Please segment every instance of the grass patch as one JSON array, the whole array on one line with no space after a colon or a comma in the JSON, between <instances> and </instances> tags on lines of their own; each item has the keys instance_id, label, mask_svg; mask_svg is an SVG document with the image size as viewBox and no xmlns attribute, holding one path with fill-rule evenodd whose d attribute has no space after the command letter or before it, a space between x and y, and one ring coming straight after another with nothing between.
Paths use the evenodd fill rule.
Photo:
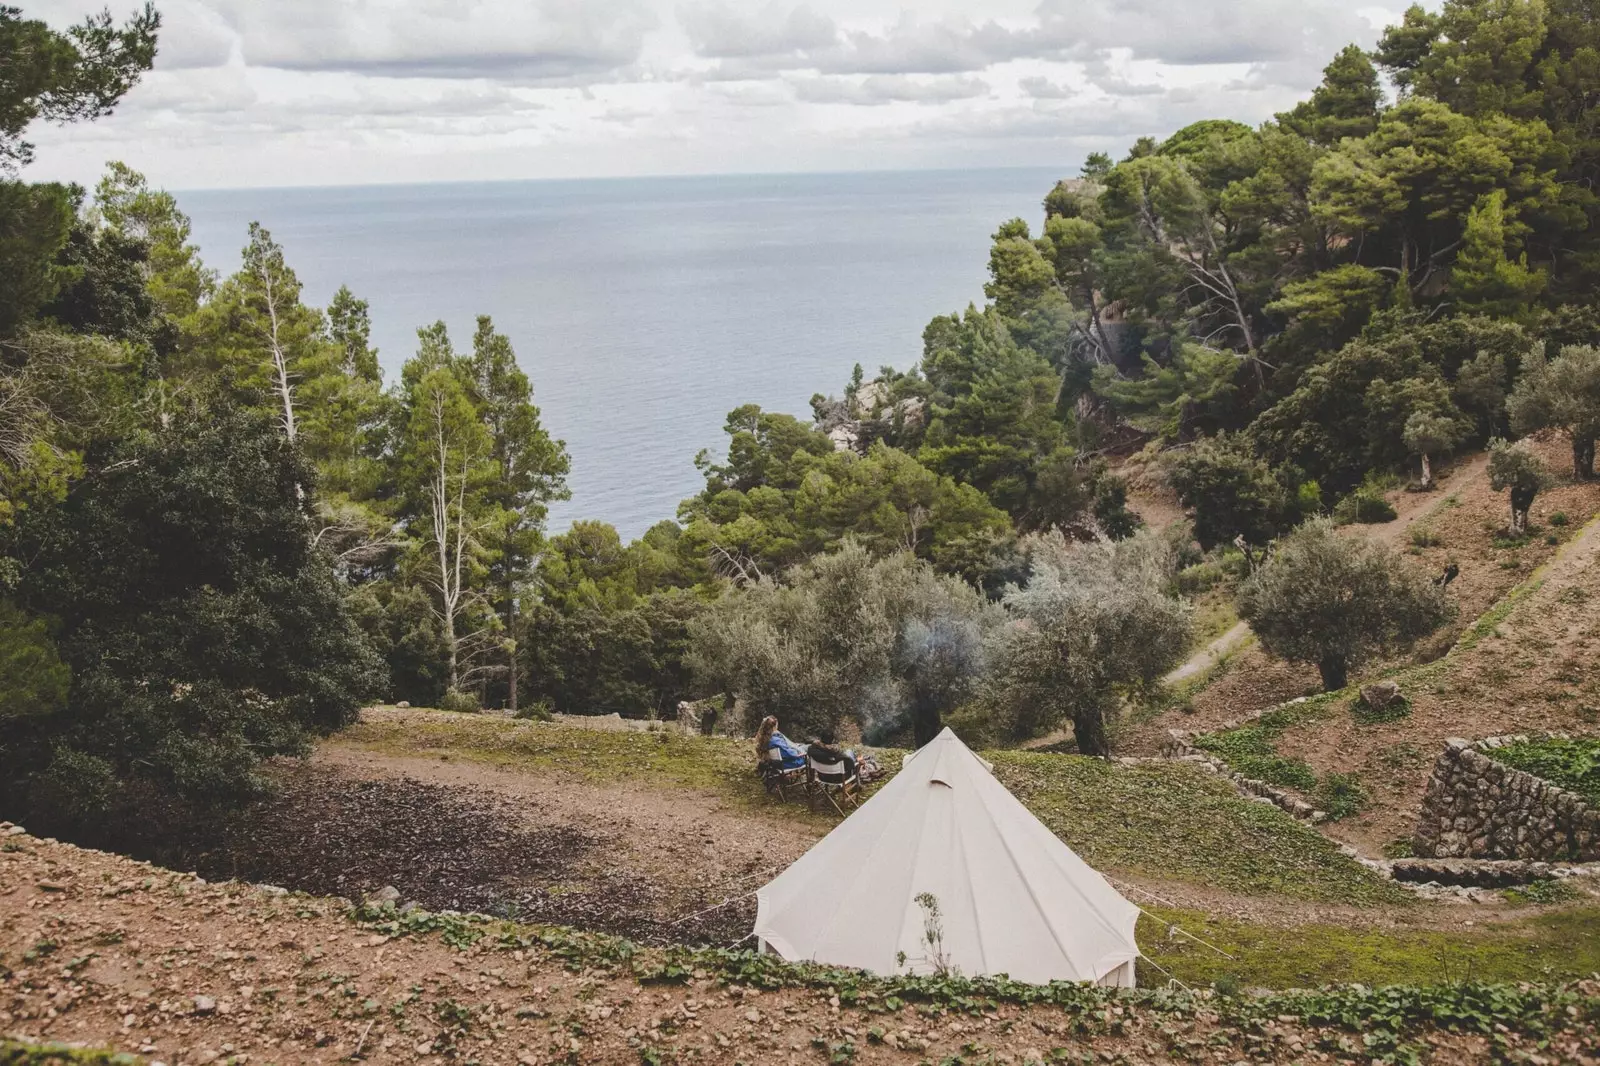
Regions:
<instances>
[{"instance_id":1,"label":"grass patch","mask_svg":"<svg viewBox=\"0 0 1600 1066\"><path fill-rule=\"evenodd\" d=\"M1317 783L1314 794L1317 805L1327 814L1330 820L1337 821L1360 812L1370 805L1370 796L1355 775L1334 772L1330 772Z\"/></svg>"},{"instance_id":2,"label":"grass patch","mask_svg":"<svg viewBox=\"0 0 1600 1066\"><path fill-rule=\"evenodd\" d=\"M1548 905L1570 902L1578 898L1580 893L1568 883L1550 878L1543 878L1519 887L1507 889L1504 894L1508 900L1515 903L1528 903L1540 905Z\"/></svg>"},{"instance_id":3,"label":"grass patch","mask_svg":"<svg viewBox=\"0 0 1600 1066\"><path fill-rule=\"evenodd\" d=\"M1600 738L1578 738L1572 739L1546 738L1518 743L1492 750L1488 756L1503 764L1527 772L1578 794L1593 803L1600 803Z\"/></svg>"},{"instance_id":4,"label":"grass patch","mask_svg":"<svg viewBox=\"0 0 1600 1066\"><path fill-rule=\"evenodd\" d=\"M134 1055L101 1049L75 1048L57 1044L38 1044L0 1037L0 1066L136 1066L143 1061Z\"/></svg>"},{"instance_id":5,"label":"grass patch","mask_svg":"<svg viewBox=\"0 0 1600 1066\"><path fill-rule=\"evenodd\" d=\"M1315 773L1303 760L1278 756L1273 742L1279 734L1257 724L1215 734L1204 735L1195 740L1196 746L1220 757L1233 769L1249 777L1272 784L1303 789L1313 789L1317 781Z\"/></svg>"},{"instance_id":6,"label":"grass patch","mask_svg":"<svg viewBox=\"0 0 1600 1066\"><path fill-rule=\"evenodd\" d=\"M1094 759L1002 750L988 753L1001 780L1049 827L1092 864L1105 869L1264 894L1333 902L1408 902L1410 895L1342 855L1330 841L1271 806L1241 799L1227 783L1188 764L1127 767ZM777 804L766 798L752 773L746 741L672 734L626 733L485 718L411 715L401 719L365 722L342 733L339 738L386 754L470 759L507 768L572 773L592 783L626 781L662 788L713 792L766 817L810 820L823 829L838 819L808 812L804 804ZM884 766L893 771L901 761L897 752L883 754Z\"/></svg>"},{"instance_id":7,"label":"grass patch","mask_svg":"<svg viewBox=\"0 0 1600 1066\"><path fill-rule=\"evenodd\" d=\"M1272 784L1306 790L1314 788L1317 781L1314 771L1300 759L1285 759L1276 753L1275 742L1288 728L1323 719L1337 693L1324 693L1307 699L1290 702L1273 709L1245 726L1197 737L1193 740L1196 746L1219 757L1237 772Z\"/></svg>"},{"instance_id":8,"label":"grass patch","mask_svg":"<svg viewBox=\"0 0 1600 1066\"><path fill-rule=\"evenodd\" d=\"M1285 895L1299 899L1353 903L1410 902L1411 895L1341 854L1335 843L1271 805L1242 799L1228 783L1189 764L1120 766L1090 759L1019 752L987 752L1001 781L1042 821L1094 867L1207 885L1244 893Z\"/></svg>"},{"instance_id":9,"label":"grass patch","mask_svg":"<svg viewBox=\"0 0 1600 1066\"><path fill-rule=\"evenodd\" d=\"M1419 526L1413 526L1408 533L1408 538L1411 545L1418 548L1425 548L1443 545L1442 537L1425 527Z\"/></svg>"},{"instance_id":10,"label":"grass patch","mask_svg":"<svg viewBox=\"0 0 1600 1066\"><path fill-rule=\"evenodd\" d=\"M1581 978L1600 969L1600 908L1587 905L1546 912L1515 921L1439 930L1355 928L1318 924L1287 927L1250 923L1189 911L1148 908L1153 913L1206 940L1236 958L1229 960L1180 935L1169 939L1160 923L1142 918L1138 935L1142 949L1156 962L1190 985L1209 984L1229 976L1245 987L1278 989L1348 982L1376 985L1400 983L1441 984L1468 981L1512 981ZM1161 980L1152 969L1152 982Z\"/></svg>"}]
</instances>

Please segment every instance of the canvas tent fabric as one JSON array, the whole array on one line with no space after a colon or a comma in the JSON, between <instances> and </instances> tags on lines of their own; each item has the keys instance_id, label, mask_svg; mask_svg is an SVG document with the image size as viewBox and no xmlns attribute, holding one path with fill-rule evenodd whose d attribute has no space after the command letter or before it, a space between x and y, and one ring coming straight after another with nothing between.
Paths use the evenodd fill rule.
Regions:
<instances>
[{"instance_id":1,"label":"canvas tent fabric","mask_svg":"<svg viewBox=\"0 0 1600 1066\"><path fill-rule=\"evenodd\" d=\"M890 782L795 863L759 891L754 933L762 947L793 961L813 961L862 969L884 975L933 972L937 966L925 938L925 910L916 897L927 892L939 902L943 963L966 976L1005 974L1031 984L1063 979L1131 987L1137 950L1134 933L1139 910L1045 827L990 773L990 768L948 729L913 755Z\"/></svg>"}]
</instances>

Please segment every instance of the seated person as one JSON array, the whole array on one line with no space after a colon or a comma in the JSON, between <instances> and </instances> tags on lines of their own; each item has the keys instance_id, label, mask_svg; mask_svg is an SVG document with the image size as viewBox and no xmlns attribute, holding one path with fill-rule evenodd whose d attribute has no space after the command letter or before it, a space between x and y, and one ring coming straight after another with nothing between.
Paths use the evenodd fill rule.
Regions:
<instances>
[{"instance_id":1,"label":"seated person","mask_svg":"<svg viewBox=\"0 0 1600 1066\"><path fill-rule=\"evenodd\" d=\"M839 749L836 745L836 736L831 729L824 728L819 732L817 740L808 746L808 754L814 762L827 765L843 764L846 772L842 775L817 773L818 778L830 783L840 783L857 774L856 761L851 753Z\"/></svg>"},{"instance_id":2,"label":"seated person","mask_svg":"<svg viewBox=\"0 0 1600 1066\"><path fill-rule=\"evenodd\" d=\"M778 722L775 717L767 716L761 723L756 740L756 752L761 765L765 767L768 763L770 749L778 749L781 768L785 770L798 769L805 765L805 754L777 729Z\"/></svg>"}]
</instances>

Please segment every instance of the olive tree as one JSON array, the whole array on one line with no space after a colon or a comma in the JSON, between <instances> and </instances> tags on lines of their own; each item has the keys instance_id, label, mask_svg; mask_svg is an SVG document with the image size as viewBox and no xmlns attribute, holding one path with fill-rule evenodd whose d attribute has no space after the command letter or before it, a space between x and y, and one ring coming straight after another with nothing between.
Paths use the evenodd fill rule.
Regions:
<instances>
[{"instance_id":1,"label":"olive tree","mask_svg":"<svg viewBox=\"0 0 1600 1066\"><path fill-rule=\"evenodd\" d=\"M938 733L943 714L964 700L982 670L983 633L999 616L976 589L905 552L879 558L851 539L837 551L817 556L787 572L780 581L765 577L741 589L732 589L690 626L690 662L703 688L725 691L741 699L752 722L768 714L776 716L786 729L800 733L833 726L846 718L858 720L867 736L882 736L910 726L919 747Z\"/></svg>"},{"instance_id":2,"label":"olive tree","mask_svg":"<svg viewBox=\"0 0 1600 1066\"><path fill-rule=\"evenodd\" d=\"M1406 419L1403 430L1403 440L1409 452L1419 457L1421 472L1419 487L1425 490L1433 488L1433 480L1431 459L1436 456L1446 455L1462 443L1470 433L1472 427L1465 420L1430 411L1415 411Z\"/></svg>"},{"instance_id":3,"label":"olive tree","mask_svg":"<svg viewBox=\"0 0 1600 1066\"><path fill-rule=\"evenodd\" d=\"M1040 735L1070 721L1080 754L1098 756L1109 754L1107 723L1128 688L1153 683L1182 658L1192 635L1190 606L1168 594L1176 560L1170 541L1144 531L1125 541L1072 542L1056 531L1028 538L1029 574L1025 584L1009 586L1002 599L1011 620L990 637L988 696L997 729L1014 740Z\"/></svg>"},{"instance_id":4,"label":"olive tree","mask_svg":"<svg viewBox=\"0 0 1600 1066\"><path fill-rule=\"evenodd\" d=\"M1600 349L1592 346L1567 346L1555 360L1547 360L1541 351L1533 351L1525 357L1517 384L1506 401L1512 427L1519 435L1549 427L1560 428L1570 433L1575 477L1585 481L1594 477L1595 441L1600 435Z\"/></svg>"},{"instance_id":5,"label":"olive tree","mask_svg":"<svg viewBox=\"0 0 1600 1066\"><path fill-rule=\"evenodd\" d=\"M1350 672L1377 654L1401 648L1436 630L1452 613L1444 591L1406 563L1392 548L1360 536L1342 536L1330 519L1314 519L1278 541L1268 561L1242 584L1237 601L1239 615L1247 621L1266 651L1282 659L1316 664L1327 692L1346 686Z\"/></svg>"},{"instance_id":6,"label":"olive tree","mask_svg":"<svg viewBox=\"0 0 1600 1066\"><path fill-rule=\"evenodd\" d=\"M1509 491L1510 517L1509 531L1516 536L1526 532L1529 513L1536 494L1548 484L1549 476L1543 463L1524 442L1509 443L1502 439L1490 441L1489 471L1491 488L1495 491Z\"/></svg>"}]
</instances>

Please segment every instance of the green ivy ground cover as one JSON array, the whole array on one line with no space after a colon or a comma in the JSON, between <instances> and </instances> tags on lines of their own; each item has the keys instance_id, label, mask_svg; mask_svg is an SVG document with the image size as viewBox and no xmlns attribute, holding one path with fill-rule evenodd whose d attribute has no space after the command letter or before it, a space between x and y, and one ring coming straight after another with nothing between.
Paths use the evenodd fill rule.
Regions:
<instances>
[{"instance_id":1,"label":"green ivy ground cover","mask_svg":"<svg viewBox=\"0 0 1600 1066\"><path fill-rule=\"evenodd\" d=\"M1490 754L1492 758L1508 766L1530 773L1583 796L1592 803L1600 804L1600 738L1576 738L1570 739L1547 738L1517 743L1493 750Z\"/></svg>"}]
</instances>

